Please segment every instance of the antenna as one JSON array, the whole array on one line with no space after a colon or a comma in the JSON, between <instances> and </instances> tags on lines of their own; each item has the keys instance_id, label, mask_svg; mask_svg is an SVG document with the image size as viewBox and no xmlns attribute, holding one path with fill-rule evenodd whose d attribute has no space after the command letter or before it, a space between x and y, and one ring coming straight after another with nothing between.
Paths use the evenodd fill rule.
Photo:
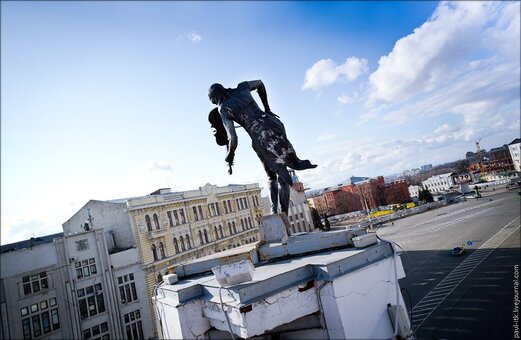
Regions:
<instances>
[{"instance_id":1,"label":"antenna","mask_svg":"<svg viewBox=\"0 0 521 340\"><path fill-rule=\"evenodd\" d=\"M90 231L93 227L93 223L94 219L91 215L90 212L90 208L87 208L88 213L88 217L85 223L80 226L86 231Z\"/></svg>"}]
</instances>

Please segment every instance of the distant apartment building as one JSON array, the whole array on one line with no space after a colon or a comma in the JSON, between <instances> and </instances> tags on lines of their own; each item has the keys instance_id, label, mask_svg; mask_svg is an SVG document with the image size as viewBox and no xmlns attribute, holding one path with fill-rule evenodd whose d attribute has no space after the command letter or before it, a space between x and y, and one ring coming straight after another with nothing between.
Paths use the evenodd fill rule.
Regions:
<instances>
[{"instance_id":1,"label":"distant apartment building","mask_svg":"<svg viewBox=\"0 0 521 340\"><path fill-rule=\"evenodd\" d=\"M53 237L62 237L62 233L43 237L33 238L29 240L1 246L0 287L0 339L27 339L50 338L58 339L73 338L74 334L73 321L69 317L70 306L64 283L66 279L64 275L65 271L60 267Z\"/></svg>"},{"instance_id":2,"label":"distant apartment building","mask_svg":"<svg viewBox=\"0 0 521 340\"><path fill-rule=\"evenodd\" d=\"M512 171L516 168L515 167L509 146L505 144L503 146L491 149L488 154L488 162L486 162L485 167L487 173L507 172Z\"/></svg>"},{"instance_id":3,"label":"distant apartment building","mask_svg":"<svg viewBox=\"0 0 521 340\"><path fill-rule=\"evenodd\" d=\"M513 140L508 146L515 171L520 172L521 172L521 139L517 138L517 139Z\"/></svg>"},{"instance_id":4,"label":"distant apartment building","mask_svg":"<svg viewBox=\"0 0 521 340\"><path fill-rule=\"evenodd\" d=\"M144 284L144 280L135 248L109 254L110 236L101 230L91 230L84 225L84 230L73 235L51 235L9 245L2 246L1 302L2 338L25 339L106 339L114 338L141 339L153 337L153 329ZM118 297L127 286L130 297L126 302Z\"/></svg>"},{"instance_id":5,"label":"distant apartment building","mask_svg":"<svg viewBox=\"0 0 521 340\"><path fill-rule=\"evenodd\" d=\"M294 170L289 170L293 180L293 184L290 191L290 203L288 211L288 217L290 224L291 233L306 232L312 232L315 228L311 215L310 209L305 194L306 187L297 177Z\"/></svg>"},{"instance_id":6,"label":"distant apartment building","mask_svg":"<svg viewBox=\"0 0 521 340\"><path fill-rule=\"evenodd\" d=\"M310 232L316 230L311 217L310 208L305 193L306 188L304 184L300 182L294 171L290 170L290 176L292 177L293 183L290 189L290 202L288 212L288 219L290 223L290 233L292 234L302 232ZM263 214L269 214L271 209L271 202L269 197L262 197L262 204Z\"/></svg>"},{"instance_id":7,"label":"distant apartment building","mask_svg":"<svg viewBox=\"0 0 521 340\"><path fill-rule=\"evenodd\" d=\"M413 198L416 197L416 198L419 197L419 192L421 191L421 187L417 185L410 185L408 188L410 196Z\"/></svg>"},{"instance_id":8,"label":"distant apartment building","mask_svg":"<svg viewBox=\"0 0 521 340\"><path fill-rule=\"evenodd\" d=\"M208 184L198 189L180 192L173 192L169 189L160 189L148 195L107 201L99 201L91 200L67 221L63 225L64 233L72 235L80 233L86 220L93 219L93 229L102 229L109 243L107 252L115 254L111 260L122 264L122 269L115 272L113 279L117 287L115 296L126 306L123 312L124 337L128 337L127 330L133 335L139 328L135 321L138 315L142 318L141 327L145 328L144 321L148 322L147 327L153 327L155 336L160 336L160 330L156 328L157 321L153 312L151 303L155 285L162 280L162 276L169 272L180 263L258 240L258 219L263 213L260 202L260 187L256 184L217 186ZM139 299L144 299L147 303L147 320L142 319L145 309L133 310L134 286ZM131 253L123 257L115 255L131 249Z\"/></svg>"},{"instance_id":9,"label":"distant apartment building","mask_svg":"<svg viewBox=\"0 0 521 340\"><path fill-rule=\"evenodd\" d=\"M355 185L343 184L333 188L326 188L307 198L312 201L312 205L318 212L322 216L326 215L330 216L362 210L372 210L384 205L399 203L406 203L411 201L411 197L409 193L407 183L403 180L386 183L381 175L376 178L360 182Z\"/></svg>"},{"instance_id":10,"label":"distant apartment building","mask_svg":"<svg viewBox=\"0 0 521 340\"><path fill-rule=\"evenodd\" d=\"M429 177L428 179L422 182L423 188L429 190L433 194L447 191L454 186L453 180L452 173L446 173Z\"/></svg>"}]
</instances>

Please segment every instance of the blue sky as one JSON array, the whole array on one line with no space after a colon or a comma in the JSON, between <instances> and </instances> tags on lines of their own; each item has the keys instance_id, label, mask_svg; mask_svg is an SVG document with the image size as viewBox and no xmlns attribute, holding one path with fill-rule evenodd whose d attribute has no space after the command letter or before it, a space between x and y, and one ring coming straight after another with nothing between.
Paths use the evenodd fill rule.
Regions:
<instances>
[{"instance_id":1,"label":"blue sky","mask_svg":"<svg viewBox=\"0 0 521 340\"><path fill-rule=\"evenodd\" d=\"M214 81L233 88L241 81L260 79L266 84L271 110L279 115L299 156L320 166L297 174L312 190L336 184L351 176L385 176L430 163L437 164L462 158L478 138L486 149L506 144L519 137L520 49L519 2L308 2L60 2L1 2L1 244L61 231L61 225L90 199L103 200L144 195L164 186L180 191L197 188L208 183L220 185L257 182L265 188L266 177L244 131L240 131L233 176L227 174L224 148L216 146L206 117L213 105L207 100L207 89Z\"/></svg>"}]
</instances>

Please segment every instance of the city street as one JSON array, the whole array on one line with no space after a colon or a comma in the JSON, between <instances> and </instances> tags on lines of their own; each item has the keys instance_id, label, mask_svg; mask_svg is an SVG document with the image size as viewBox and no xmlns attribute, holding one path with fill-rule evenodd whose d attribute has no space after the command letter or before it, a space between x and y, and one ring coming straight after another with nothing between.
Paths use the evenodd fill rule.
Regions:
<instances>
[{"instance_id":1,"label":"city street","mask_svg":"<svg viewBox=\"0 0 521 340\"><path fill-rule=\"evenodd\" d=\"M514 265L520 265L520 201L517 191L498 190L487 194L479 200L474 199L397 220L393 224L387 223L376 231L379 237L397 243L404 251L401 256L407 276L400 281L404 298L411 314L413 329L417 338L440 339L475 338L501 339L514 337L513 317L520 314L514 314ZM450 253L454 247L464 245L467 250L463 255L454 256Z\"/></svg>"}]
</instances>

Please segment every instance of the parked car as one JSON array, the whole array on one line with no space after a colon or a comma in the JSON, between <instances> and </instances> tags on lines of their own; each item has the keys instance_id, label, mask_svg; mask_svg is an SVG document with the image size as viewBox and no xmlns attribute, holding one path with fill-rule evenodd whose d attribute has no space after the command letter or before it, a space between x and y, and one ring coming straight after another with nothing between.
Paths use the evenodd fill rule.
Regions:
<instances>
[{"instance_id":1,"label":"parked car","mask_svg":"<svg viewBox=\"0 0 521 340\"><path fill-rule=\"evenodd\" d=\"M464 247L455 247L452 251L452 255L457 256L459 256L465 253L466 252L466 248Z\"/></svg>"}]
</instances>

